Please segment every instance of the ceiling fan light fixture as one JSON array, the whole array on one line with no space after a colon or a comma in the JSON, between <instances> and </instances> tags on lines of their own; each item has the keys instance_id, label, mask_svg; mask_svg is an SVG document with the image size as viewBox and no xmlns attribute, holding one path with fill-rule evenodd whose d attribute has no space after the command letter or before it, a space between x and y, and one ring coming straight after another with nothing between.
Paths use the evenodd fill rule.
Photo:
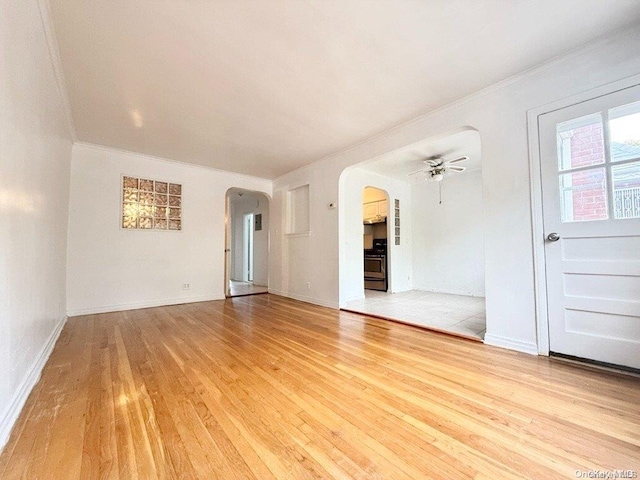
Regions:
<instances>
[{"instance_id":1,"label":"ceiling fan light fixture","mask_svg":"<svg viewBox=\"0 0 640 480\"><path fill-rule=\"evenodd\" d=\"M457 165L458 162L468 160L469 156L462 156L449 160L445 160L439 155L423 159L422 163L426 166L421 169L408 174L408 177L416 179L423 179L435 182L442 182L445 175L448 175L453 172L456 173L460 173L465 171L467 167Z\"/></svg>"}]
</instances>

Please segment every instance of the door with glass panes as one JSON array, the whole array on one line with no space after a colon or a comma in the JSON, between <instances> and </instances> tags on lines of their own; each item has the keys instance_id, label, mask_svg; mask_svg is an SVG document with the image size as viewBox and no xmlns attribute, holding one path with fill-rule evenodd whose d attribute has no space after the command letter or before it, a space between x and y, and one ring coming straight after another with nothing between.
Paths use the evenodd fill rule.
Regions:
<instances>
[{"instance_id":1,"label":"door with glass panes","mask_svg":"<svg viewBox=\"0 0 640 480\"><path fill-rule=\"evenodd\" d=\"M635 86L542 115L538 119L539 123L545 240L545 252L550 350L557 353L640 369L640 86Z\"/></svg>"}]
</instances>

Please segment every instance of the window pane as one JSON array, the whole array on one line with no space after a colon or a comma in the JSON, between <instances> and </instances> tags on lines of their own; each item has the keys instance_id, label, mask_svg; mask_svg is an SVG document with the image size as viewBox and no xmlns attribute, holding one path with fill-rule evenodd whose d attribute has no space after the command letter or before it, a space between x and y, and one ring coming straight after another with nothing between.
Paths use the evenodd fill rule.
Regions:
<instances>
[{"instance_id":1,"label":"window pane","mask_svg":"<svg viewBox=\"0 0 640 480\"><path fill-rule=\"evenodd\" d=\"M123 228L133 228L133 229L137 228L137 217L123 217L123 222L122 224Z\"/></svg>"},{"instance_id":2,"label":"window pane","mask_svg":"<svg viewBox=\"0 0 640 480\"><path fill-rule=\"evenodd\" d=\"M137 189L138 187L138 178L128 177L125 176L123 179L123 184L124 188L130 188Z\"/></svg>"},{"instance_id":3,"label":"window pane","mask_svg":"<svg viewBox=\"0 0 640 480\"><path fill-rule=\"evenodd\" d=\"M141 179L139 181L139 188L140 190L149 191L153 191L153 180Z\"/></svg>"},{"instance_id":4,"label":"window pane","mask_svg":"<svg viewBox=\"0 0 640 480\"><path fill-rule=\"evenodd\" d=\"M611 159L613 162L640 158L640 102L636 102L609 110L610 147L611 153Z\"/></svg>"},{"instance_id":5,"label":"window pane","mask_svg":"<svg viewBox=\"0 0 640 480\"><path fill-rule=\"evenodd\" d=\"M129 202L138 202L138 191L133 189L125 188L123 198L124 196L124 201Z\"/></svg>"},{"instance_id":6,"label":"window pane","mask_svg":"<svg viewBox=\"0 0 640 480\"><path fill-rule=\"evenodd\" d=\"M155 220L154 227L156 229L167 229L168 224L166 219L160 219L156 218Z\"/></svg>"},{"instance_id":7,"label":"window pane","mask_svg":"<svg viewBox=\"0 0 640 480\"><path fill-rule=\"evenodd\" d=\"M141 217L149 217L153 216L153 207L150 205L141 205L141 203L138 207L138 215Z\"/></svg>"},{"instance_id":8,"label":"window pane","mask_svg":"<svg viewBox=\"0 0 640 480\"><path fill-rule=\"evenodd\" d=\"M557 133L558 167L560 171L579 167L602 164L605 163L602 114L598 113L557 124Z\"/></svg>"},{"instance_id":9,"label":"window pane","mask_svg":"<svg viewBox=\"0 0 640 480\"><path fill-rule=\"evenodd\" d=\"M154 197L153 193L149 192L140 192L139 195L139 200L140 204L147 205L153 205Z\"/></svg>"},{"instance_id":10,"label":"window pane","mask_svg":"<svg viewBox=\"0 0 640 480\"><path fill-rule=\"evenodd\" d=\"M612 167L612 171L614 195L614 217L617 219L640 218L640 161Z\"/></svg>"},{"instance_id":11,"label":"window pane","mask_svg":"<svg viewBox=\"0 0 640 480\"><path fill-rule=\"evenodd\" d=\"M153 227L153 223L151 218L139 218L138 220L140 229L150 229Z\"/></svg>"},{"instance_id":12,"label":"window pane","mask_svg":"<svg viewBox=\"0 0 640 480\"><path fill-rule=\"evenodd\" d=\"M607 189L605 179L605 168L595 168L588 170L560 175L560 195L562 222L576 222L598 220L604 220L608 218L607 209Z\"/></svg>"},{"instance_id":13,"label":"window pane","mask_svg":"<svg viewBox=\"0 0 640 480\"><path fill-rule=\"evenodd\" d=\"M123 206L123 216L127 217L131 217L134 218L138 216L138 204L136 203L124 203Z\"/></svg>"}]
</instances>

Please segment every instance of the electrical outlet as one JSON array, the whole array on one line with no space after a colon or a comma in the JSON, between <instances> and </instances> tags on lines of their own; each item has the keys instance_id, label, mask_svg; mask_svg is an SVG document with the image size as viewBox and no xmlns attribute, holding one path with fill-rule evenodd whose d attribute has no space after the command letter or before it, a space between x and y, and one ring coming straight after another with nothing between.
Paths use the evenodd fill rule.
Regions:
<instances>
[{"instance_id":1,"label":"electrical outlet","mask_svg":"<svg viewBox=\"0 0 640 480\"><path fill-rule=\"evenodd\" d=\"M311 282L307 282L306 285L307 289L311 289Z\"/></svg>"},{"instance_id":2,"label":"electrical outlet","mask_svg":"<svg viewBox=\"0 0 640 480\"><path fill-rule=\"evenodd\" d=\"M182 285L182 289L185 290L189 290L190 288L190 283L183 283Z\"/></svg>"}]
</instances>

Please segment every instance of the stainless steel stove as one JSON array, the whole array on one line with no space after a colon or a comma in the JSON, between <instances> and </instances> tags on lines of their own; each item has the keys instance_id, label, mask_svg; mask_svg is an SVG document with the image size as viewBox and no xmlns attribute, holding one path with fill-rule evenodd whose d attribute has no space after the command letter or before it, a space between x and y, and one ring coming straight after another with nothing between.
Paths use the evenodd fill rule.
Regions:
<instances>
[{"instance_id":1,"label":"stainless steel stove","mask_svg":"<svg viewBox=\"0 0 640 480\"><path fill-rule=\"evenodd\" d=\"M364 284L365 289L383 291L387 291L388 287L387 276L387 239L373 239L373 248L364 251Z\"/></svg>"}]
</instances>

